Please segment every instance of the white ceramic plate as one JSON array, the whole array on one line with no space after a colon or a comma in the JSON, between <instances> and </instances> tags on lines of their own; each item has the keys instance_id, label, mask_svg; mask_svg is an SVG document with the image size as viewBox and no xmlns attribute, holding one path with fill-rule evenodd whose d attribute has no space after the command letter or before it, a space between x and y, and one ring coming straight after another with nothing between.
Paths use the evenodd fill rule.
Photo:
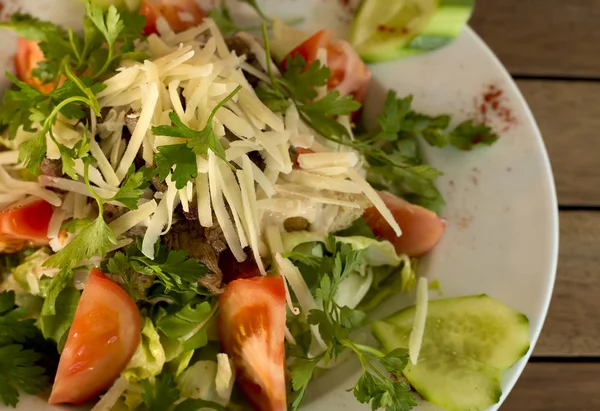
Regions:
<instances>
[{"instance_id":1,"label":"white ceramic plate","mask_svg":"<svg viewBox=\"0 0 600 411\"><path fill-rule=\"evenodd\" d=\"M440 281L445 297L485 293L526 314L530 320L531 352L543 325L554 284L558 246L558 222L556 198L551 169L539 130L525 101L510 76L490 50L472 30L467 29L452 45L434 52L398 61L372 66L374 80L365 105L365 116L370 119L380 110L386 89L396 89L400 96L413 93L415 109L432 114L450 113L456 122L481 114L479 107L484 93L491 84L503 91L500 105L512 113L513 120L509 123L488 112L488 116L501 136L496 145L466 153L450 148L443 149L425 148L431 164L446 173L439 180L438 186L447 202L443 215L447 220L447 229L442 241L422 264L420 274ZM305 17L305 26L312 30L327 27L343 35L350 15L344 0L273 0L262 2L269 14L287 18ZM359 376L355 364L348 363L332 371L315 383L304 408L314 410L365 410L346 389L353 386ZM81 4L74 0L43 2L36 0L20 0L22 8L40 17L74 25L80 22ZM503 375L503 400L516 382L527 361L529 354ZM17 410L53 410L40 398L30 397L21 401ZM13 39L2 33L4 46L0 52L0 67L11 70L13 49L5 47ZM397 310L413 302L409 296L389 301L380 311ZM424 404L420 410L435 408Z\"/></svg>"}]
</instances>

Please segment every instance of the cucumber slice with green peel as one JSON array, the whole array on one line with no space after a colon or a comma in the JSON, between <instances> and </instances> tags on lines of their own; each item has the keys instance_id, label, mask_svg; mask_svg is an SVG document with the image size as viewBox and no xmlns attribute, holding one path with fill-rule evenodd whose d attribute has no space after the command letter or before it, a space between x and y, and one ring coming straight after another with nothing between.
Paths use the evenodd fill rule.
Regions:
<instances>
[{"instance_id":1,"label":"cucumber slice with green peel","mask_svg":"<svg viewBox=\"0 0 600 411\"><path fill-rule=\"evenodd\" d=\"M458 36L466 24L473 10L474 0L398 0L394 1L380 0L363 0L356 12L351 28L349 41L366 62L377 62L390 60L439 48L449 43Z\"/></svg>"},{"instance_id":2,"label":"cucumber slice with green peel","mask_svg":"<svg viewBox=\"0 0 600 411\"><path fill-rule=\"evenodd\" d=\"M404 374L411 384L425 399L450 411L463 411L482 410L498 402L502 393L500 385L501 372L511 366L529 350L529 324L526 316L485 295L473 296L430 301L423 340L417 365L409 363L404 370ZM408 348L410 335L415 315L415 307L410 307L382 320L374 322L372 326L373 333L387 352L398 348Z\"/></svg>"}]
</instances>

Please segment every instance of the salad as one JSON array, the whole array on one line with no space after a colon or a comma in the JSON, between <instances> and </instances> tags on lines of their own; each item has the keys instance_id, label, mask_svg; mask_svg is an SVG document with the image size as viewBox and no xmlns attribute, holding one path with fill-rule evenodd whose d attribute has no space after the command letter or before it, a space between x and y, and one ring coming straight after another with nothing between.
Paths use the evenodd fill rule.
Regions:
<instances>
[{"instance_id":1,"label":"salad","mask_svg":"<svg viewBox=\"0 0 600 411\"><path fill-rule=\"evenodd\" d=\"M326 371L348 360L359 361L363 375L349 387L358 401L374 409L411 410L422 398L450 410L481 410L499 401L501 374L530 349L527 317L484 295L429 301L427 279L417 274L419 258L434 248L444 234L443 199L434 182L442 173L423 161L420 144L467 150L494 143L498 137L489 126L468 120L452 127L450 116L418 113L411 108L412 96L400 97L390 89L375 127L362 125L359 114L372 76L363 60L378 61L436 48L456 37L468 18L472 4L413 0L386 16L380 0L364 0L357 12L349 41L335 38L327 29L310 34L264 14L255 1L246 1L264 21L258 29L233 20L227 3L206 11L192 0L88 2L80 32L16 12L0 26L19 35L12 86L5 94L0 110L2 130L0 158L0 403L15 407L21 393L46 395L50 404L79 404L94 401L93 410L299 410L312 382L326 385ZM369 318L372 309L402 293L415 293L416 305L381 319ZM371 345L370 331L380 343Z\"/></svg>"}]
</instances>

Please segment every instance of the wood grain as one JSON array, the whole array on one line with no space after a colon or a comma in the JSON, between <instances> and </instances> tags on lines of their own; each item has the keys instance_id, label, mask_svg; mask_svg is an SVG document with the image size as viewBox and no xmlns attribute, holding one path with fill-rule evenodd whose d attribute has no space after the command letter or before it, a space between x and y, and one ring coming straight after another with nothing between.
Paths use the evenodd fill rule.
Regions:
<instances>
[{"instance_id":1,"label":"wood grain","mask_svg":"<svg viewBox=\"0 0 600 411\"><path fill-rule=\"evenodd\" d=\"M571 76L600 77L600 55L597 51L597 46L600 42L600 0L477 0L474 15L470 24L484 39L513 74L556 76Z\"/></svg>"},{"instance_id":2,"label":"wood grain","mask_svg":"<svg viewBox=\"0 0 600 411\"><path fill-rule=\"evenodd\" d=\"M549 153L554 173L560 205L600 205L600 137L598 133L600 124L600 82L543 80L519 80L517 83L530 106L539 125Z\"/></svg>"},{"instance_id":3,"label":"wood grain","mask_svg":"<svg viewBox=\"0 0 600 411\"><path fill-rule=\"evenodd\" d=\"M562 211L560 215L560 250L556 284L547 320L533 355L548 357L549 356L571 357L578 356L600 356L600 285L600 253L598 252L600 243L600 212Z\"/></svg>"},{"instance_id":4,"label":"wood grain","mask_svg":"<svg viewBox=\"0 0 600 411\"><path fill-rule=\"evenodd\" d=\"M499 410L504 411L591 411L600 409L600 397L598 393L597 382L600 378L600 363L530 363L503 405Z\"/></svg>"}]
</instances>

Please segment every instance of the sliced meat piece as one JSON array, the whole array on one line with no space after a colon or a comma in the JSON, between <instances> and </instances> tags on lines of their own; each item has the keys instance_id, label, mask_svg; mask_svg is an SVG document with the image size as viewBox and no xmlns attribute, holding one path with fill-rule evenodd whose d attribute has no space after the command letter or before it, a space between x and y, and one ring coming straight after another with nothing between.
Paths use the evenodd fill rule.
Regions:
<instances>
[{"instance_id":1,"label":"sliced meat piece","mask_svg":"<svg viewBox=\"0 0 600 411\"><path fill-rule=\"evenodd\" d=\"M246 247L244 251L247 256L246 260L241 263L237 261L232 252L228 249L224 250L220 255L219 262L219 266L223 274L223 283L229 283L240 278L247 279L260 275L260 271L253 256L250 247Z\"/></svg>"},{"instance_id":2,"label":"sliced meat piece","mask_svg":"<svg viewBox=\"0 0 600 411\"><path fill-rule=\"evenodd\" d=\"M211 272L202 279L200 283L211 291L217 293L222 293L222 288L223 275L219 266L219 254L227 248L225 239L221 229L217 226L209 228L204 228L196 221L184 219L174 223L168 233L163 236L163 241L168 250L183 250L188 251L190 257L198 259L208 267Z\"/></svg>"},{"instance_id":3,"label":"sliced meat piece","mask_svg":"<svg viewBox=\"0 0 600 411\"><path fill-rule=\"evenodd\" d=\"M44 159L40 165L40 172L45 175L53 177L63 177L62 166L62 161L59 159L53 160L48 158L44 158Z\"/></svg>"}]
</instances>

